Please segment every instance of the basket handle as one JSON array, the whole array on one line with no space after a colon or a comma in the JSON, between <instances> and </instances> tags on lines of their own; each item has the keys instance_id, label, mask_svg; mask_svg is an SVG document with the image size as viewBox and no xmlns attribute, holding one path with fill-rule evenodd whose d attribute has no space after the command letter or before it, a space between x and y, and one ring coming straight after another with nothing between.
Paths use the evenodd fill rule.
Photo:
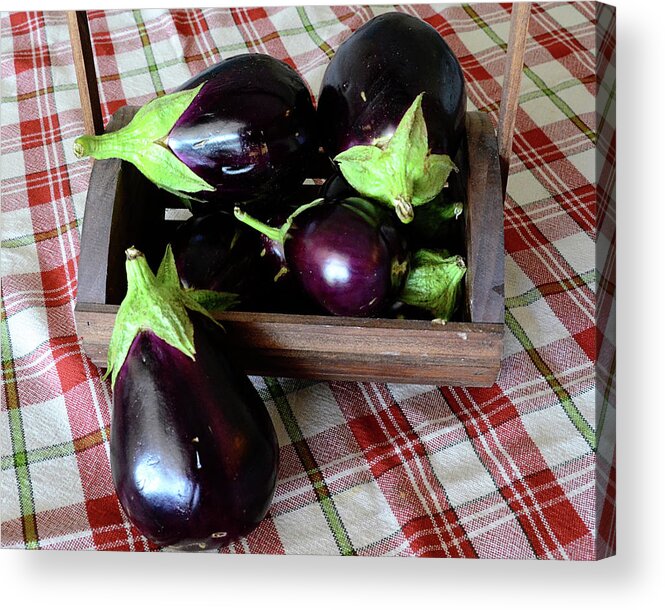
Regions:
<instances>
[{"instance_id":1,"label":"basket handle","mask_svg":"<svg viewBox=\"0 0 665 610\"><path fill-rule=\"evenodd\" d=\"M104 132L103 119L101 109L90 31L86 11L68 11L68 21L69 31L82 111L83 115L85 132L90 135L98 135Z\"/></svg>"},{"instance_id":2,"label":"basket handle","mask_svg":"<svg viewBox=\"0 0 665 610\"><path fill-rule=\"evenodd\" d=\"M524 56L531 9L531 4L527 2L512 3L512 11L506 63L497 129L498 148L499 154L503 193L505 199L512 149L512 144L518 105L521 79L524 65Z\"/></svg>"}]
</instances>

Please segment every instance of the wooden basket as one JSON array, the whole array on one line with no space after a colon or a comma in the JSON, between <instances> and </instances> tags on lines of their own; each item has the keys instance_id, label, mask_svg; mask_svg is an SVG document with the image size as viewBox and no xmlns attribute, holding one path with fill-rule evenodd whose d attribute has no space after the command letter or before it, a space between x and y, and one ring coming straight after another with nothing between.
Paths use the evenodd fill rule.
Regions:
<instances>
[{"instance_id":1,"label":"wooden basket","mask_svg":"<svg viewBox=\"0 0 665 610\"><path fill-rule=\"evenodd\" d=\"M233 352L248 374L340 380L446 385L491 386L499 373L503 349L504 289L503 205L530 6L524 3L514 5L497 136L487 113L467 112L467 140L462 161L466 183L465 219L466 239L466 322L450 322L444 325L420 320L375 319L245 312L227 312L217 316L226 329ZM95 364L105 368L108 345L119 304L125 292L124 250L133 244L145 251L149 261L158 262L176 222L169 219L179 204L146 180L132 165L111 158L93 162L81 238L75 318L84 349ZM103 132L89 30L84 10L68 14L87 133ZM137 109L125 106L114 115L106 130L118 129L129 121ZM314 187L305 185L302 192L305 200L315 198Z\"/></svg>"}]
</instances>

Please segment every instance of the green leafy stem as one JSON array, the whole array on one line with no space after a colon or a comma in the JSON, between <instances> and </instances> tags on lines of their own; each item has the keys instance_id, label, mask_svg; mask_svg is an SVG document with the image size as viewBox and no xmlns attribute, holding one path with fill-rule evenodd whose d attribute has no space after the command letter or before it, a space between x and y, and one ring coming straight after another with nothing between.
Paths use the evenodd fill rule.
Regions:
<instances>
[{"instance_id":1,"label":"green leafy stem","mask_svg":"<svg viewBox=\"0 0 665 610\"><path fill-rule=\"evenodd\" d=\"M156 275L151 270L143 253L133 247L126 250L127 292L118 310L108 350L108 360L106 376L111 375L111 382L113 387L134 339L140 332L148 330L189 357L195 360L194 329L187 310L198 312L213 320L209 310L219 311L229 308L237 303L237 295L205 290L186 290L181 285L172 251L169 244Z\"/></svg>"},{"instance_id":2,"label":"green leafy stem","mask_svg":"<svg viewBox=\"0 0 665 610\"><path fill-rule=\"evenodd\" d=\"M158 186L180 197L193 198L193 194L205 191L215 191L214 187L197 175L166 146L168 136L174 125L194 100L204 84L190 90L180 91L155 98L140 108L129 124L119 130L99 135L83 135L74 141L74 153L79 158L88 156L98 159L118 158L131 163L152 182Z\"/></svg>"}]
</instances>

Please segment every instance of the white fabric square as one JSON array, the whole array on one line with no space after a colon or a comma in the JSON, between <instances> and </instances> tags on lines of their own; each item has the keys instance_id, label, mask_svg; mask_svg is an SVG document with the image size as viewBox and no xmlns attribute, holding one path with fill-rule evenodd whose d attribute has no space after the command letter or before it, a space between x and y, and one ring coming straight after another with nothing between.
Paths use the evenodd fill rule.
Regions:
<instances>
[{"instance_id":1,"label":"white fabric square","mask_svg":"<svg viewBox=\"0 0 665 610\"><path fill-rule=\"evenodd\" d=\"M431 456L431 462L436 475L443 485L452 506L458 506L489 494L496 491L496 485L479 459L472 446L470 441L465 441L443 449Z\"/></svg>"},{"instance_id":2,"label":"white fabric square","mask_svg":"<svg viewBox=\"0 0 665 610\"><path fill-rule=\"evenodd\" d=\"M318 383L288 395L288 400L304 437L310 437L334 427L346 423L345 419L338 406L336 401L331 392L329 385L325 383Z\"/></svg>"},{"instance_id":3,"label":"white fabric square","mask_svg":"<svg viewBox=\"0 0 665 610\"><path fill-rule=\"evenodd\" d=\"M389 536L401 528L384 497L378 485L374 480L334 495L333 500L346 530L355 548L362 548L379 541Z\"/></svg>"},{"instance_id":4,"label":"white fabric square","mask_svg":"<svg viewBox=\"0 0 665 610\"><path fill-rule=\"evenodd\" d=\"M510 195L519 206L524 206L550 198L551 194L533 174L530 170L525 170L517 173L510 174L508 181L508 191Z\"/></svg>"},{"instance_id":5,"label":"white fabric square","mask_svg":"<svg viewBox=\"0 0 665 610\"><path fill-rule=\"evenodd\" d=\"M329 532L329 526L326 520L321 506L317 503L305 506L297 510L283 514L274 517L274 523L278 532L286 554L325 555L339 555L339 550L331 535L322 535L322 532Z\"/></svg>"},{"instance_id":6,"label":"white fabric square","mask_svg":"<svg viewBox=\"0 0 665 610\"><path fill-rule=\"evenodd\" d=\"M25 309L8 317L7 322L10 336L12 356L16 359L23 357L37 349L49 337L48 330L47 317L45 308L36 306L29 309Z\"/></svg>"},{"instance_id":7,"label":"white fabric square","mask_svg":"<svg viewBox=\"0 0 665 610\"><path fill-rule=\"evenodd\" d=\"M523 415L522 422L531 439L537 446L550 468L554 468L563 463L589 453L590 448L565 412L561 404L556 404L551 407ZM592 428L596 426L593 421L586 421Z\"/></svg>"},{"instance_id":8,"label":"white fabric square","mask_svg":"<svg viewBox=\"0 0 665 610\"><path fill-rule=\"evenodd\" d=\"M574 269L576 273L580 275L595 269L595 252L594 243L587 233L583 232L579 232L554 242L554 246Z\"/></svg>"},{"instance_id":9,"label":"white fabric square","mask_svg":"<svg viewBox=\"0 0 665 610\"><path fill-rule=\"evenodd\" d=\"M85 501L81 483L76 456L72 455L34 463L29 466L36 512L51 510Z\"/></svg>"},{"instance_id":10,"label":"white fabric square","mask_svg":"<svg viewBox=\"0 0 665 610\"><path fill-rule=\"evenodd\" d=\"M560 339L568 338L570 334L559 319L546 302L544 297L527 306L511 308L511 312L514 317L528 336L535 348L550 344Z\"/></svg>"},{"instance_id":11,"label":"white fabric square","mask_svg":"<svg viewBox=\"0 0 665 610\"><path fill-rule=\"evenodd\" d=\"M434 389L436 386L408 384L388 384L389 391L396 401L400 403L404 401L426 393Z\"/></svg>"},{"instance_id":12,"label":"white fabric square","mask_svg":"<svg viewBox=\"0 0 665 610\"><path fill-rule=\"evenodd\" d=\"M559 98L565 102L572 110L575 114L580 115L587 114L595 111L596 105L596 99L583 84L579 84L575 86L563 89L557 93ZM593 129L595 125L588 125Z\"/></svg>"},{"instance_id":13,"label":"white fabric square","mask_svg":"<svg viewBox=\"0 0 665 610\"><path fill-rule=\"evenodd\" d=\"M589 147L589 148L579 153L573 155L567 156L567 161L573 164L589 183L596 184L596 157L598 153L596 147Z\"/></svg>"},{"instance_id":14,"label":"white fabric square","mask_svg":"<svg viewBox=\"0 0 665 610\"><path fill-rule=\"evenodd\" d=\"M64 397L60 396L48 401L37 404L27 404L21 407L21 412L26 448L32 450L73 441Z\"/></svg>"},{"instance_id":15,"label":"white fabric square","mask_svg":"<svg viewBox=\"0 0 665 610\"><path fill-rule=\"evenodd\" d=\"M550 9L547 4L543 5L549 15L553 17L560 25L566 28L570 28L574 26L583 24L588 22L588 19L579 12L575 7L573 3L566 3L558 4Z\"/></svg>"},{"instance_id":16,"label":"white fabric square","mask_svg":"<svg viewBox=\"0 0 665 610\"><path fill-rule=\"evenodd\" d=\"M16 472L13 467L6 470L0 470L0 513L2 517L2 521L8 521L22 517L21 514L19 499L19 495L17 485Z\"/></svg>"}]
</instances>

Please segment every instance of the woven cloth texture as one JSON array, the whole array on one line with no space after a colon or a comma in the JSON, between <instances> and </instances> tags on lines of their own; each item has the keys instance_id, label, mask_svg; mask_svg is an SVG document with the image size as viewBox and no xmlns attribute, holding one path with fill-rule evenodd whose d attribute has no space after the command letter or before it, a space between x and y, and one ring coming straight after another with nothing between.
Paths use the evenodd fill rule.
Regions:
<instances>
[{"instance_id":1,"label":"woven cloth texture","mask_svg":"<svg viewBox=\"0 0 665 610\"><path fill-rule=\"evenodd\" d=\"M493 387L481 389L370 383L322 382L281 378L252 378L274 421L280 444L279 478L272 508L257 530L221 552L245 553L593 560L615 553L614 300L614 140L613 11L594 2L534 4L529 29L505 211L505 345L501 374ZM82 350L74 320L80 234L92 162L74 157L73 141L84 130L65 12L4 13L0 17L1 84L2 294L0 326L2 353L2 407L0 414L2 548L158 551L129 524L114 493L109 467L110 388ZM510 24L511 4L471 5L327 6L186 10L88 11L105 121L124 104L139 105L175 87L217 60L245 52L265 52L296 67L315 96L335 47L375 14L395 9L417 15L439 30L459 59L467 82L468 108L489 113L496 125Z\"/></svg>"}]
</instances>

